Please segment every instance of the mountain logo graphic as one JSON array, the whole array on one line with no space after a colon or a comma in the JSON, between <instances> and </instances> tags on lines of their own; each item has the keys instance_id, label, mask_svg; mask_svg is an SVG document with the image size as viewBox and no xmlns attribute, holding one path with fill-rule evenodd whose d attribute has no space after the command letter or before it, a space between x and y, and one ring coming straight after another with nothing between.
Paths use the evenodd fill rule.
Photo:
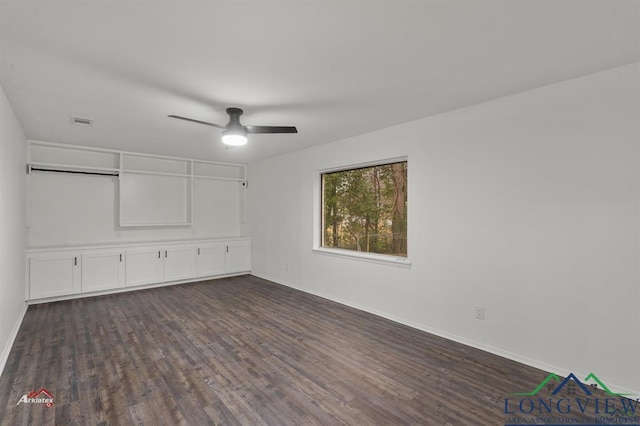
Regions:
<instances>
[{"instance_id":1,"label":"mountain logo graphic","mask_svg":"<svg viewBox=\"0 0 640 426\"><path fill-rule=\"evenodd\" d=\"M20 399L17 404L18 406L22 403L29 403L44 404L46 407L50 407L54 405L53 399L54 399L52 394L44 388L42 388L38 391L33 391L28 394L24 394Z\"/></svg>"},{"instance_id":2,"label":"mountain logo graphic","mask_svg":"<svg viewBox=\"0 0 640 426\"><path fill-rule=\"evenodd\" d=\"M551 391L551 395L555 396L566 386L570 386L570 393L574 393L578 390L583 392L587 396L592 396L594 387L603 390L608 396L625 396L630 394L616 393L612 392L594 373L589 373L582 382L579 380L574 373L571 373L564 379L554 373L550 373L536 388L529 392L525 392L513 393L514 396L535 396L544 388L554 382L560 383Z\"/></svg>"}]
</instances>

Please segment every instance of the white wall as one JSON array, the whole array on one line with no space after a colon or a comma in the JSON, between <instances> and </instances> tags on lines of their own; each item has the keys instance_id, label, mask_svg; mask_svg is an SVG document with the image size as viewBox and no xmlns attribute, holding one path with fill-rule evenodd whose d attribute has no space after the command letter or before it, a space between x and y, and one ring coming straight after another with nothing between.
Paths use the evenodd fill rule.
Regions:
<instances>
[{"instance_id":1,"label":"white wall","mask_svg":"<svg viewBox=\"0 0 640 426\"><path fill-rule=\"evenodd\" d=\"M629 65L353 138L273 158L249 165L249 220L253 242L253 270L256 275L358 307L561 374L595 372L606 384L640 393L640 339L636 330L640 329L640 208L640 63ZM413 264L409 269L312 253L314 178L316 170L407 155L409 163L409 257ZM474 305L486 306L486 321L474 319Z\"/></svg>"},{"instance_id":2,"label":"white wall","mask_svg":"<svg viewBox=\"0 0 640 426\"><path fill-rule=\"evenodd\" d=\"M4 90L0 86L0 351L0 372L3 370L14 338L26 308L25 299L25 271L24 260L25 238L25 217L26 193L25 184L26 142L25 136L12 108L7 99Z\"/></svg>"}]
</instances>

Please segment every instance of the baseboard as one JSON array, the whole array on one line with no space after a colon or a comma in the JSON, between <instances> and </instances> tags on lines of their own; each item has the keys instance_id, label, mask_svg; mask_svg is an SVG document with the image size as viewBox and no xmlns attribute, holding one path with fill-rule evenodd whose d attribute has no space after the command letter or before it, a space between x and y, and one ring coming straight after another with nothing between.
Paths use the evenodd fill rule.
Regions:
<instances>
[{"instance_id":1,"label":"baseboard","mask_svg":"<svg viewBox=\"0 0 640 426\"><path fill-rule=\"evenodd\" d=\"M21 325L26 314L28 308L28 304L24 303L20 313L14 326L7 342L3 349L2 354L0 358L0 375L1 377L5 367L14 343Z\"/></svg>"},{"instance_id":2,"label":"baseboard","mask_svg":"<svg viewBox=\"0 0 640 426\"><path fill-rule=\"evenodd\" d=\"M511 352L479 342L459 336L390 314L329 295L285 283L264 275L252 272L251 275L270 281L316 296L347 306L388 319L395 322L468 346L535 368L542 370L547 373L553 372L561 376L565 377L572 373L579 377L585 377L590 373L571 370L561 367L556 366L515 353ZM606 382L609 389L613 392L629 395L633 395L636 399L640 394L640 389L633 390L625 387L619 386L613 383Z\"/></svg>"}]
</instances>

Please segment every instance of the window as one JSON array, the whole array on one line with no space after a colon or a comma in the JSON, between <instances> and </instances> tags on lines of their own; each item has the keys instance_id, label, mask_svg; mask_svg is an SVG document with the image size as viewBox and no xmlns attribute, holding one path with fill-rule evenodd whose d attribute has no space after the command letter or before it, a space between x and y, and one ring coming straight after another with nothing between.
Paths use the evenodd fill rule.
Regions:
<instances>
[{"instance_id":1,"label":"window","mask_svg":"<svg viewBox=\"0 0 640 426\"><path fill-rule=\"evenodd\" d=\"M321 173L322 213L321 247L326 248L335 248L360 252L375 253L407 258L407 161L395 162Z\"/></svg>"}]
</instances>

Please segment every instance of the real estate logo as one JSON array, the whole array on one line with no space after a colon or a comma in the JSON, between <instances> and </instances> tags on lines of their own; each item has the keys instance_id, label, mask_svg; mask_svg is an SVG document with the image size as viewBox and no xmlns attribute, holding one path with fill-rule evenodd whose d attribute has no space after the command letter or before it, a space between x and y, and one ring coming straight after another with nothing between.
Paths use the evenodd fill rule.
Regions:
<instances>
[{"instance_id":1,"label":"real estate logo","mask_svg":"<svg viewBox=\"0 0 640 426\"><path fill-rule=\"evenodd\" d=\"M33 391L28 394L24 394L19 400L17 404L18 406L22 403L43 404L47 407L52 407L54 403L54 398L52 394L44 388L42 388L38 391Z\"/></svg>"},{"instance_id":2,"label":"real estate logo","mask_svg":"<svg viewBox=\"0 0 640 426\"><path fill-rule=\"evenodd\" d=\"M504 399L504 414L509 416L506 425L542 425L561 424L594 425L619 424L640 426L640 398L631 398L630 394L615 393L601 380L594 373L590 373L581 381L573 372L563 379L555 373L551 373L541 381L539 385L529 392L517 392Z\"/></svg>"}]
</instances>

